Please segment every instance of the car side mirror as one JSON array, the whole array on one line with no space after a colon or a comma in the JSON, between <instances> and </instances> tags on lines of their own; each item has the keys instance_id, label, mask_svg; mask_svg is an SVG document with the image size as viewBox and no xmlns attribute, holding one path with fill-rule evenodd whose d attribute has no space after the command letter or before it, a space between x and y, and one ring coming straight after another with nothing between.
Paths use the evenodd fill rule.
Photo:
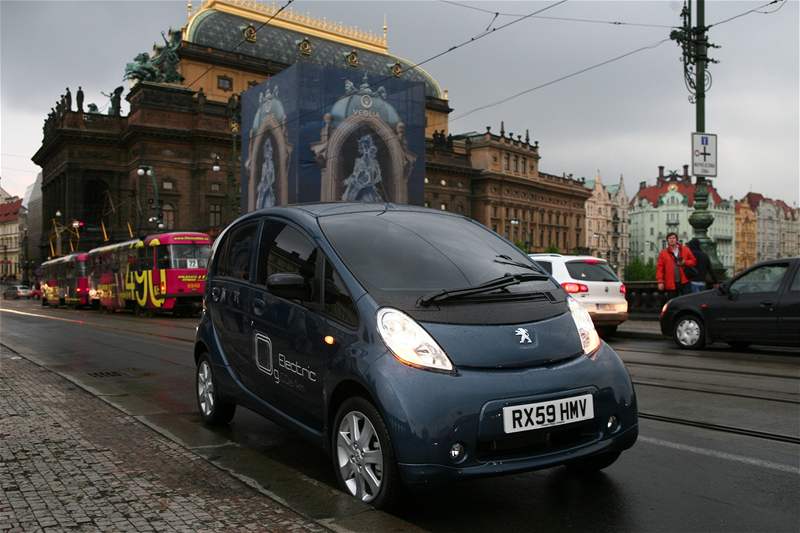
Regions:
<instances>
[{"instance_id":1,"label":"car side mirror","mask_svg":"<svg viewBox=\"0 0 800 533\"><path fill-rule=\"evenodd\" d=\"M267 278L267 288L270 293L285 299L294 299L304 301L310 300L311 292L304 277L296 273L274 273Z\"/></svg>"},{"instance_id":2,"label":"car side mirror","mask_svg":"<svg viewBox=\"0 0 800 533\"><path fill-rule=\"evenodd\" d=\"M729 293L729 287L727 283L723 283L719 284L718 289L719 294L724 295L730 294Z\"/></svg>"}]
</instances>

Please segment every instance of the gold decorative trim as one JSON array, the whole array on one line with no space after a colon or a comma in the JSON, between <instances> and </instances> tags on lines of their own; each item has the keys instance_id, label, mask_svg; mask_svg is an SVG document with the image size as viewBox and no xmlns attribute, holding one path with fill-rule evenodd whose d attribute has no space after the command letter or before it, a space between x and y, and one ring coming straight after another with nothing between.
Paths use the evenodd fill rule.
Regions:
<instances>
[{"instance_id":1,"label":"gold decorative trim","mask_svg":"<svg viewBox=\"0 0 800 533\"><path fill-rule=\"evenodd\" d=\"M251 24L244 29L243 33L245 41L251 43L255 43L257 40L257 32L256 27Z\"/></svg>"},{"instance_id":2,"label":"gold decorative trim","mask_svg":"<svg viewBox=\"0 0 800 533\"><path fill-rule=\"evenodd\" d=\"M291 9L286 9L270 21L270 25L299 32L304 34L379 53L388 53L386 36L377 35L371 31L363 31L357 28L329 21L314 18L307 14L298 13ZM263 3L252 0L207 0L199 10L193 15L186 28L185 36L189 35L193 24L201 13L211 10L228 13L243 17L256 22L266 22L278 12L280 5L274 2L270 4Z\"/></svg>"}]
</instances>

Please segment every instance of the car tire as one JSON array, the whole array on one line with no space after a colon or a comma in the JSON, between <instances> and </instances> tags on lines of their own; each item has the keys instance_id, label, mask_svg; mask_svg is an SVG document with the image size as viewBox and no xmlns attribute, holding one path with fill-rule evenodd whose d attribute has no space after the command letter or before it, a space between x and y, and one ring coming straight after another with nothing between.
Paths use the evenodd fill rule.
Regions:
<instances>
[{"instance_id":1,"label":"car tire","mask_svg":"<svg viewBox=\"0 0 800 533\"><path fill-rule=\"evenodd\" d=\"M609 338L615 335L618 328L617 324L612 326L599 326L597 329L600 336L605 339Z\"/></svg>"},{"instance_id":2,"label":"car tire","mask_svg":"<svg viewBox=\"0 0 800 533\"><path fill-rule=\"evenodd\" d=\"M196 371L196 393L198 409L203 422L207 425L212 426L226 425L233 419L236 408L236 404L223 399L219 394L219 389L216 381L213 375L213 368L207 354L202 354L198 361Z\"/></svg>"},{"instance_id":3,"label":"car tire","mask_svg":"<svg viewBox=\"0 0 800 533\"><path fill-rule=\"evenodd\" d=\"M611 452L606 452L579 459L566 464L567 469L571 472L579 474L590 474L605 469L614 463L621 454L620 450Z\"/></svg>"},{"instance_id":4,"label":"car tire","mask_svg":"<svg viewBox=\"0 0 800 533\"><path fill-rule=\"evenodd\" d=\"M703 321L697 315L689 313L677 316L673 325L673 340L681 349L702 349L705 345L705 327Z\"/></svg>"},{"instance_id":5,"label":"car tire","mask_svg":"<svg viewBox=\"0 0 800 533\"><path fill-rule=\"evenodd\" d=\"M365 399L357 396L344 401L338 410L332 428L331 442L332 460L335 474L339 487L346 493L379 509L391 508L397 501L401 490L401 483L390 436L382 417L372 403ZM360 434L359 438L354 442L352 438L354 433Z\"/></svg>"}]
</instances>

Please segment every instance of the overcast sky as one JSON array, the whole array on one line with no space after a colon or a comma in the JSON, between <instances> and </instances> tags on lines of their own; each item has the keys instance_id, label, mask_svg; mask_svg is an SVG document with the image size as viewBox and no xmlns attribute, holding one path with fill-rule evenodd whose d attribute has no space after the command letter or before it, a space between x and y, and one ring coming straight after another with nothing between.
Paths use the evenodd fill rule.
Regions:
<instances>
[{"instance_id":1,"label":"overcast sky","mask_svg":"<svg viewBox=\"0 0 800 533\"><path fill-rule=\"evenodd\" d=\"M682 79L679 46L672 41L502 104L451 122L451 132L482 131L490 124L496 132L502 119L508 132L523 133L526 128L540 144L541 170L591 177L599 170L605 182L612 183L623 173L631 196L642 180L653 183L659 164L675 170L690 162L690 132L694 130L695 114ZM40 145L43 119L65 87L83 86L87 100L104 108L108 100L99 94L122 84L125 63L160 39L160 32L186 23L186 2L114 1L72 2L0 1L0 112L1 186L20 196L39 170L29 159ZM719 135L719 178L714 182L723 196L739 198L751 190L792 203L800 202L800 82L799 1L789 0L774 14L753 13L710 29L710 41L722 46L711 54L721 62L711 67L714 82L707 96L706 130ZM429 63L424 67L449 91L452 119L472 109L668 37L669 28L526 19ZM295 0L294 9L380 33L384 15L388 17L390 52L416 63L482 32L492 22L492 15L439 2L309 2ZM542 15L677 26L682 2L583 2L569 0ZM707 1L707 25L766 4L761 2ZM556 2L469 2L471 6L511 13L527 14ZM514 19L501 15L494 26Z\"/></svg>"}]
</instances>

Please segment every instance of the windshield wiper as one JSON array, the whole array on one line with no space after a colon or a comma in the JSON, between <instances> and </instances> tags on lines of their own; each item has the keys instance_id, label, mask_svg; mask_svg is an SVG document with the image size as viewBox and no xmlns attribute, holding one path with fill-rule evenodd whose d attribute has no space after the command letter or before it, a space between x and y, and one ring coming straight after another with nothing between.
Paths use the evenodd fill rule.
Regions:
<instances>
[{"instance_id":1,"label":"windshield wiper","mask_svg":"<svg viewBox=\"0 0 800 533\"><path fill-rule=\"evenodd\" d=\"M543 281L551 279L547 275L534 273L522 273L520 274L508 274L473 287L459 289L445 290L430 296L420 298L418 304L425 307L437 302L441 302L502 289L528 281Z\"/></svg>"},{"instance_id":2,"label":"windshield wiper","mask_svg":"<svg viewBox=\"0 0 800 533\"><path fill-rule=\"evenodd\" d=\"M519 267L543 274L541 270L534 265L516 261L507 255L499 254L493 261L497 263L502 264Z\"/></svg>"}]
</instances>

